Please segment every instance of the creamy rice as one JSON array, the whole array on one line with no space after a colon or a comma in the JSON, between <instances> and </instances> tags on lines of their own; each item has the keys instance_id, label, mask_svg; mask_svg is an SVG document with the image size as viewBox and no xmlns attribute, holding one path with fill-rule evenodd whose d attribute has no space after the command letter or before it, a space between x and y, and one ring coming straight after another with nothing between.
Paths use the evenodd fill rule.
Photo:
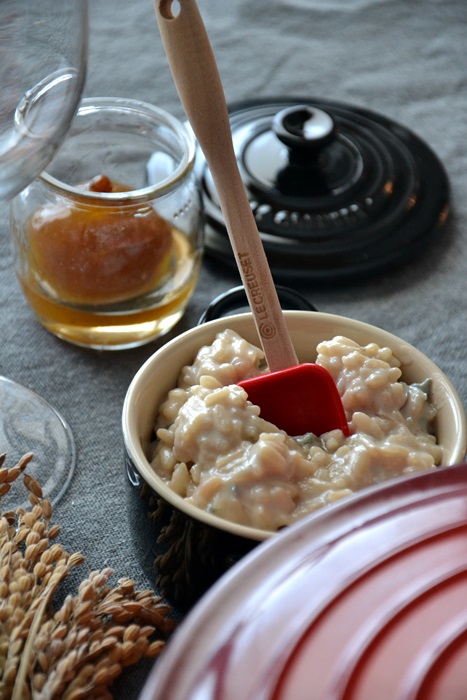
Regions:
<instances>
[{"instance_id":1,"label":"creamy rice","mask_svg":"<svg viewBox=\"0 0 467 700\"><path fill-rule=\"evenodd\" d=\"M212 345L201 348L193 364L182 369L177 387L171 391L160 409L156 426L157 436L152 463L156 472L174 491L194 505L228 520L258 528L273 531L292 523L308 513L368 486L401 475L435 468L441 461L441 449L429 429L436 412L429 400L429 380L415 386L401 381L400 363L389 348L370 344L362 347L352 340L339 336L318 345L316 362L328 369L336 382L348 419L350 436L346 438L340 429L316 437L312 433L292 438L259 416L259 408L249 402L245 391L236 382L266 372L263 352L243 339L231 329L218 334Z\"/></svg>"}]
</instances>

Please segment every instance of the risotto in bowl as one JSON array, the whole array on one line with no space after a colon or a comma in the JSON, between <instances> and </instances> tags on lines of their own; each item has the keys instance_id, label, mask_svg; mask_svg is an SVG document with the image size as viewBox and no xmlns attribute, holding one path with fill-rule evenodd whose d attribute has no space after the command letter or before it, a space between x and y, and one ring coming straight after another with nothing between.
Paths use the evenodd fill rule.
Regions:
<instances>
[{"instance_id":1,"label":"risotto in bowl","mask_svg":"<svg viewBox=\"0 0 467 700\"><path fill-rule=\"evenodd\" d=\"M386 331L355 320L319 312L286 311L286 320L300 362L315 362L327 368L336 382L346 413L351 435L335 430L320 436L310 434L290 436L262 418L258 407L253 405L237 382L267 371L251 314L241 314L209 322L184 333L162 347L139 369L128 390L123 409L123 430L131 498L130 514L134 521L135 540L152 568L157 586L179 605L190 606L222 573L259 542L310 514L379 483L463 461L467 439L466 420L462 403L448 378L435 364L414 347Z\"/></svg>"}]
</instances>

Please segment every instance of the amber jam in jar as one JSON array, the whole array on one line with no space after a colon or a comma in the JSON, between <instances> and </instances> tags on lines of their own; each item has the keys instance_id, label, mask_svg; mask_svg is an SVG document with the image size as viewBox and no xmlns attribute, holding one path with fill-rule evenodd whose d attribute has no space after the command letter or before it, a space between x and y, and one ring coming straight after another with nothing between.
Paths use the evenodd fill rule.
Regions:
<instances>
[{"instance_id":1,"label":"amber jam in jar","mask_svg":"<svg viewBox=\"0 0 467 700\"><path fill-rule=\"evenodd\" d=\"M11 208L11 228L15 251L16 271L26 298L41 323L54 334L75 344L102 349L128 348L148 342L170 329L181 317L198 280L203 244L203 218L198 187L193 171L195 148L193 137L178 120L160 109L144 103L114 98L92 98L83 101L64 145L46 172L13 200Z\"/></svg>"}]
</instances>

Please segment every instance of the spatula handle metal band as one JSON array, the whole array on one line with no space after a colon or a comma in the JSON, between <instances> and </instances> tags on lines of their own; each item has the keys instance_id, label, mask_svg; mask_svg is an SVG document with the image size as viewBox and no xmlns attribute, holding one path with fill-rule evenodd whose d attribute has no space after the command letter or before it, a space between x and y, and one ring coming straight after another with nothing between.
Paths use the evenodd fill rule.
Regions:
<instances>
[{"instance_id":1,"label":"spatula handle metal band","mask_svg":"<svg viewBox=\"0 0 467 700\"><path fill-rule=\"evenodd\" d=\"M164 47L181 102L205 157L214 181L232 247L270 370L275 371L298 364L297 359L286 325L263 246L239 170L233 147L229 118L223 89L211 45L195 0L178 0L178 14L172 13L172 0L155 0L156 15Z\"/></svg>"}]
</instances>

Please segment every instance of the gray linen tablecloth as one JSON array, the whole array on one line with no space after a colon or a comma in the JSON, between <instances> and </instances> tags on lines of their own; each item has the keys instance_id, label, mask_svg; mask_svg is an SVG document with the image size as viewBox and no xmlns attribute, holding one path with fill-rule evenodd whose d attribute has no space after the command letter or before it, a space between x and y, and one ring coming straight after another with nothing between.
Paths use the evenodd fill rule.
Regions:
<instances>
[{"instance_id":1,"label":"gray linen tablecloth","mask_svg":"<svg viewBox=\"0 0 467 700\"><path fill-rule=\"evenodd\" d=\"M439 236L417 260L368 280L333 288L300 284L300 289L320 310L350 316L382 327L401 336L427 354L447 373L467 403L467 377L465 305L467 290L467 44L466 40L467 4L463 0L202 0L199 4L217 57L228 102L286 94L311 95L358 105L380 112L414 130L434 149L446 167L451 185L452 210L450 220ZM135 371L165 340L130 351L111 353L89 351L61 342L41 327L27 306L13 271L9 240L7 206L0 205L0 373L31 387L61 411L73 429L77 450L77 468L71 486L54 513L62 528L61 542L71 551L83 551L92 569L113 566L117 576L130 575L143 587L152 587L136 556L127 521L121 428L121 411L125 393ZM149 101L182 118L182 111L164 55L151 0L90 0L90 53L85 96L121 96ZM238 274L206 258L197 289L186 314L168 338L194 325L210 298L238 283ZM137 697L151 664L128 670L115 686L115 698Z\"/></svg>"}]
</instances>

